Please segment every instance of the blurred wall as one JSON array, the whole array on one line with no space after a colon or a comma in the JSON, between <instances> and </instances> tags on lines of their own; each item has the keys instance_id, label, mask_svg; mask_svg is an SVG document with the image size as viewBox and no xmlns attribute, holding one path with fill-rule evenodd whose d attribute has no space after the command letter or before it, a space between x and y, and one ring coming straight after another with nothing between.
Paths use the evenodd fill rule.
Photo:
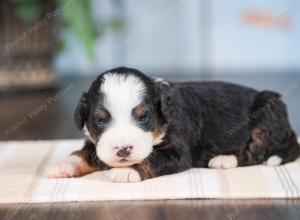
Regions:
<instances>
[{"instance_id":1,"label":"blurred wall","mask_svg":"<svg viewBox=\"0 0 300 220\"><path fill-rule=\"evenodd\" d=\"M241 74L254 71L277 72L294 71L300 69L300 46L299 42L300 36L300 2L296 0L243 0L239 1L229 0L161 0L144 1L136 0L117 0L111 1L103 0L94 0L92 5L95 24L100 25L102 21L114 17L122 18L124 25L124 29L117 33L107 32L98 39L95 45L95 59L92 63L86 57L82 47L74 36L66 30L61 33L62 37L66 39L67 44L64 50L56 56L55 67L62 73L81 73L98 72L116 66L125 65L156 73L184 72L186 74L192 74L204 72L225 73L229 72Z\"/></svg>"},{"instance_id":2,"label":"blurred wall","mask_svg":"<svg viewBox=\"0 0 300 220\"><path fill-rule=\"evenodd\" d=\"M212 12L212 62L213 69L217 72L231 71L242 73L245 71L258 71L265 70L268 72L291 71L300 69L300 9L300 1L294 0L253 0L249 1L245 0L238 1L222 1L214 0L212 3L213 14Z\"/></svg>"}]
</instances>

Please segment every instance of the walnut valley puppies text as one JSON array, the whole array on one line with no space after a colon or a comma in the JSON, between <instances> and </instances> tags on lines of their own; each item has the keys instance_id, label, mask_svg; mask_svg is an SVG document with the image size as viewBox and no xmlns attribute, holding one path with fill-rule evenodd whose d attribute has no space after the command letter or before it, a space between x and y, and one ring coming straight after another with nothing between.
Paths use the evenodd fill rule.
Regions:
<instances>
[{"instance_id":1,"label":"walnut valley puppies text","mask_svg":"<svg viewBox=\"0 0 300 220\"><path fill-rule=\"evenodd\" d=\"M23 126L31 120L47 110L49 106L59 100L69 92L70 90L74 88L75 87L71 84L63 88L53 96L46 98L46 100L40 104L36 106L30 111L26 113L25 114L20 120L14 123L3 131L3 133L7 135L11 135L13 133L18 129Z\"/></svg>"}]
</instances>

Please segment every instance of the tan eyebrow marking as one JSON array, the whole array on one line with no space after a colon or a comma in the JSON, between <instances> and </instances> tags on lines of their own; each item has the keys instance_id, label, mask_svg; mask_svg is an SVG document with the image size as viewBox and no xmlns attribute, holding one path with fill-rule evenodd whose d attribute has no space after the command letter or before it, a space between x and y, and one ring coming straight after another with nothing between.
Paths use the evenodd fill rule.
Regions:
<instances>
[{"instance_id":1,"label":"tan eyebrow marking","mask_svg":"<svg viewBox=\"0 0 300 220\"><path fill-rule=\"evenodd\" d=\"M133 109L133 114L137 117L141 116L142 115L145 113L145 108L143 104L141 104L139 105Z\"/></svg>"},{"instance_id":2,"label":"tan eyebrow marking","mask_svg":"<svg viewBox=\"0 0 300 220\"><path fill-rule=\"evenodd\" d=\"M105 110L98 108L95 110L95 115L100 118L102 119L106 119L108 115L108 114Z\"/></svg>"}]
</instances>

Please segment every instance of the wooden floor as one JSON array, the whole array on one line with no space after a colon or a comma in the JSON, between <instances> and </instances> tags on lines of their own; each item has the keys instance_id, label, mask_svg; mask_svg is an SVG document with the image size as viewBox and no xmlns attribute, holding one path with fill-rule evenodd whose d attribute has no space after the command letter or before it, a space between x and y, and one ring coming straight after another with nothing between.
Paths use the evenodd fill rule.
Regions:
<instances>
[{"instance_id":1,"label":"wooden floor","mask_svg":"<svg viewBox=\"0 0 300 220\"><path fill-rule=\"evenodd\" d=\"M171 220L196 220L203 219L207 220L214 219L219 220L223 219L232 220L238 219L249 220L257 219L272 220L300 220L300 200L294 200L229 200L170 200L168 201L142 201L120 202L90 202L70 203L38 204L0 205L0 220L13 220L45 219L49 220L90 219L88 220L101 219L106 220L110 219L115 220L144 220L151 219L160 220L164 219Z\"/></svg>"},{"instance_id":2,"label":"wooden floor","mask_svg":"<svg viewBox=\"0 0 300 220\"><path fill-rule=\"evenodd\" d=\"M249 219L267 219L274 220L278 219L295 220L300 220L300 200L204 200L199 199L195 200L144 201L118 202L95 202L40 204L4 204L0 205L0 220L25 219L53 219L57 220L80 219L111 219L115 220L128 219L170 219L174 220L179 219L226 219L231 220L240 219L244 220ZM82 133L75 128L73 121L73 112L83 90L87 90L88 86L92 79L90 78L72 78L63 80L57 89L40 92L14 93L0 93L0 140L49 139L77 138L82 137ZM287 74L283 77L280 75L272 75L243 76L238 77L229 75L207 77L204 79L211 79L231 81L254 87L260 89L272 89L287 93L285 100L288 104L290 113L291 120L296 131L300 134L300 104L299 100L300 88L300 75ZM183 80L183 77L175 77L175 80ZM173 75L168 78L174 78ZM200 78L192 77L199 80ZM24 122L24 118L28 119Z\"/></svg>"}]
</instances>

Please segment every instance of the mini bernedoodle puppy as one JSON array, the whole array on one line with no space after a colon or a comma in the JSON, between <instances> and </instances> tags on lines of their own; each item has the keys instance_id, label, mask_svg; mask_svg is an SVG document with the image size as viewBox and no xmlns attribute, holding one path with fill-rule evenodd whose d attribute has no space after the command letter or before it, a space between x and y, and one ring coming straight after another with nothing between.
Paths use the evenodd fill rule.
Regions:
<instances>
[{"instance_id":1,"label":"mini bernedoodle puppy","mask_svg":"<svg viewBox=\"0 0 300 220\"><path fill-rule=\"evenodd\" d=\"M75 113L75 124L80 129L84 129L87 137L84 147L80 150L73 153L65 160L49 170L48 177L54 178L78 177L97 170L108 170L108 175L112 182L135 182L164 175L177 173L195 167L204 167L224 169L265 163L270 166L275 166L295 160L300 154L300 148L295 134L289 124L286 107L279 94L271 91L258 91L242 86L221 82L197 82L173 83L158 79L152 79L135 69L120 67L103 73L93 82L87 93L83 93Z\"/></svg>"}]
</instances>

